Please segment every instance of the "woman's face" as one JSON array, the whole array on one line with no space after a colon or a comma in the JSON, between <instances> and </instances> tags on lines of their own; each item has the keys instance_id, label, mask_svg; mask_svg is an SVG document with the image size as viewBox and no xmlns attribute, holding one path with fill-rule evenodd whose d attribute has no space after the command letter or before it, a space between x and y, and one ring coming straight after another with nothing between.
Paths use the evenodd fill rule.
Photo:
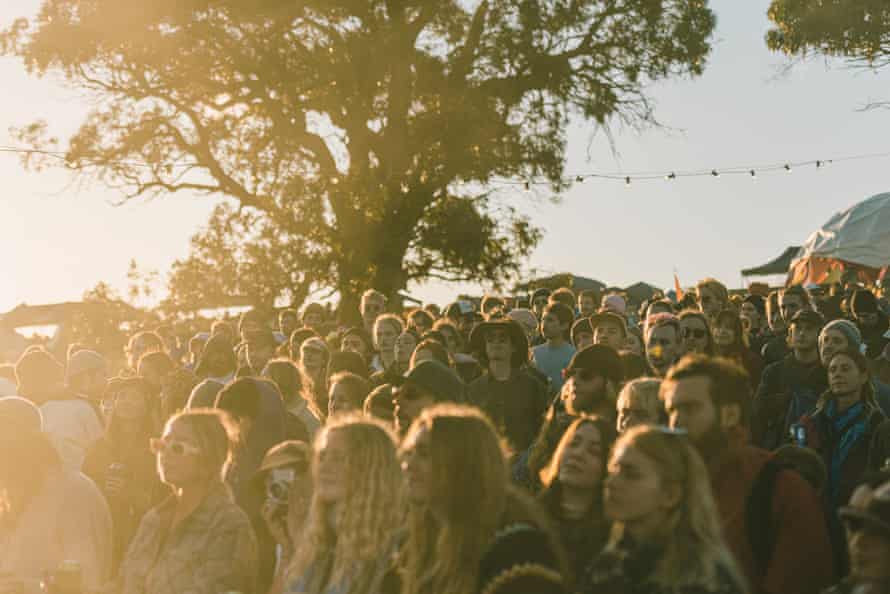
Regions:
<instances>
[{"instance_id":1,"label":"woman's face","mask_svg":"<svg viewBox=\"0 0 890 594\"><path fill-rule=\"evenodd\" d=\"M631 445L625 443L618 446L612 454L608 468L608 476L605 482L604 497L604 510L607 517L614 521L626 523L648 523L659 514L665 514L668 509L668 501L661 482L656 463Z\"/></svg>"},{"instance_id":2,"label":"woman's face","mask_svg":"<svg viewBox=\"0 0 890 594\"><path fill-rule=\"evenodd\" d=\"M558 478L561 484L578 489L595 489L600 485L603 477L603 448L602 437L597 427L588 421L579 426L571 440L563 451L559 465Z\"/></svg>"},{"instance_id":3,"label":"woman's face","mask_svg":"<svg viewBox=\"0 0 890 594\"><path fill-rule=\"evenodd\" d=\"M687 353L705 353L708 345L708 334L707 327L704 321L697 317L690 317L684 319L680 322Z\"/></svg>"},{"instance_id":4,"label":"woman's face","mask_svg":"<svg viewBox=\"0 0 890 594\"><path fill-rule=\"evenodd\" d=\"M403 332L396 341L395 346L395 357L400 366L407 368L410 362L410 358L417 345L417 342L413 334L407 332Z\"/></svg>"},{"instance_id":5,"label":"woman's face","mask_svg":"<svg viewBox=\"0 0 890 594\"><path fill-rule=\"evenodd\" d=\"M320 371L324 364L324 353L320 349L312 348L305 348L305 344L301 351L301 362L306 370L312 373L316 373Z\"/></svg>"},{"instance_id":6,"label":"woman's face","mask_svg":"<svg viewBox=\"0 0 890 594\"><path fill-rule=\"evenodd\" d=\"M831 361L828 367L828 378L831 391L834 395L840 395L845 396L851 394L859 394L865 384L868 380L868 374L860 369L854 360L844 354L840 355L836 355Z\"/></svg>"},{"instance_id":7,"label":"woman's face","mask_svg":"<svg viewBox=\"0 0 890 594\"><path fill-rule=\"evenodd\" d=\"M361 337L355 334L351 334L345 337L344 337L341 343L341 350L355 352L361 355L367 360L369 348Z\"/></svg>"},{"instance_id":8,"label":"woman's face","mask_svg":"<svg viewBox=\"0 0 890 594\"><path fill-rule=\"evenodd\" d=\"M433 488L433 473L429 431L425 426L410 436L404 447L401 465L407 488L408 498L415 504L424 504L430 501Z\"/></svg>"},{"instance_id":9,"label":"woman's face","mask_svg":"<svg viewBox=\"0 0 890 594\"><path fill-rule=\"evenodd\" d=\"M167 427L160 440L163 446L156 454L159 476L164 483L177 487L182 487L207 480L207 470L202 460L196 435L186 422L181 421L175 421Z\"/></svg>"},{"instance_id":10,"label":"woman's face","mask_svg":"<svg viewBox=\"0 0 890 594\"><path fill-rule=\"evenodd\" d=\"M727 347L733 345L736 339L736 334L733 324L728 320L721 320L716 325L713 331L713 338L716 345L723 347Z\"/></svg>"},{"instance_id":11,"label":"woman's face","mask_svg":"<svg viewBox=\"0 0 890 594\"><path fill-rule=\"evenodd\" d=\"M348 496L348 460L349 456L348 445L345 438L339 430L326 432L316 456L315 475L315 482L316 494L323 503L334 504L342 501Z\"/></svg>"},{"instance_id":12,"label":"woman's face","mask_svg":"<svg viewBox=\"0 0 890 594\"><path fill-rule=\"evenodd\" d=\"M114 402L114 415L124 420L131 421L139 420L145 417L147 413L147 406L145 397L138 389L128 388L117 393Z\"/></svg>"},{"instance_id":13,"label":"woman's face","mask_svg":"<svg viewBox=\"0 0 890 594\"><path fill-rule=\"evenodd\" d=\"M375 326L375 338L378 351L393 353L396 340L398 337L398 332L395 326L392 322L383 321Z\"/></svg>"},{"instance_id":14,"label":"woman's face","mask_svg":"<svg viewBox=\"0 0 890 594\"><path fill-rule=\"evenodd\" d=\"M353 402L352 394L348 387L344 382L340 381L333 384L330 389L328 402L329 406L329 417L338 414L346 413L360 409Z\"/></svg>"}]
</instances>

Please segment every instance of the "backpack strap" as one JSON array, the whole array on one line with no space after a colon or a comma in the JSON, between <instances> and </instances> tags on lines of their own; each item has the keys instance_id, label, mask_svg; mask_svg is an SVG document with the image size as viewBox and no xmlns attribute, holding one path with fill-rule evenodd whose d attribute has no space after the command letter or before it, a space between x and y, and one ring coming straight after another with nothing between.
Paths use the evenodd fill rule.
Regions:
<instances>
[{"instance_id":1,"label":"backpack strap","mask_svg":"<svg viewBox=\"0 0 890 594\"><path fill-rule=\"evenodd\" d=\"M789 465L770 458L762 468L755 479L746 501L745 516L746 532L754 559L757 573L761 578L765 576L768 570L775 546L777 537L772 520L772 507L778 477L782 471L794 468Z\"/></svg>"}]
</instances>

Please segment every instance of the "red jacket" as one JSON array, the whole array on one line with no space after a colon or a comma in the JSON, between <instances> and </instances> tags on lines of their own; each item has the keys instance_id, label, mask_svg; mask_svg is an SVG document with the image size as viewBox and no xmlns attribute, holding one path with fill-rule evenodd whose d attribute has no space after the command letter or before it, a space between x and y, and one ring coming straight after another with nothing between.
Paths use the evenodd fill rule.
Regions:
<instances>
[{"instance_id":1,"label":"red jacket","mask_svg":"<svg viewBox=\"0 0 890 594\"><path fill-rule=\"evenodd\" d=\"M770 452L749 446L741 446L732 449L711 471L712 485L722 522L727 543L748 580L751 594L815 594L836 582L832 551L822 507L815 491L800 475L791 471L783 471L776 477L771 518L763 518L755 521L773 522L775 538L773 551L765 576L758 575L746 525L746 505L748 496L759 473L771 456Z\"/></svg>"}]
</instances>

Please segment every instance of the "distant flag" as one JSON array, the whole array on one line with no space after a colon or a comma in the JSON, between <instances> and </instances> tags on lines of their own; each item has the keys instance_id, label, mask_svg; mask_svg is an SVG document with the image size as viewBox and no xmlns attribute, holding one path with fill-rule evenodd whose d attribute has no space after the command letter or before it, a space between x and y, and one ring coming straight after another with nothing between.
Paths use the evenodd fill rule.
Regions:
<instances>
[{"instance_id":1,"label":"distant flag","mask_svg":"<svg viewBox=\"0 0 890 594\"><path fill-rule=\"evenodd\" d=\"M679 280L677 272L675 270L674 275L674 286L678 302L682 300L684 296L684 293Z\"/></svg>"}]
</instances>

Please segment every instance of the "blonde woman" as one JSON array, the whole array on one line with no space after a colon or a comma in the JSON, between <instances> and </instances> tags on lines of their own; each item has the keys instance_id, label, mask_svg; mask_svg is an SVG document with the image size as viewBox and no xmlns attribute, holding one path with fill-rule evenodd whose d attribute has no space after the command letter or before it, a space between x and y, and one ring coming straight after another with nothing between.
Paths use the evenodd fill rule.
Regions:
<instances>
[{"instance_id":1,"label":"blonde woman","mask_svg":"<svg viewBox=\"0 0 890 594\"><path fill-rule=\"evenodd\" d=\"M583 588L584 593L711 594L743 594L747 588L724 541L705 465L685 434L656 426L640 426L629 430L616 443L610 458L604 493L604 513L614 524L610 542L588 569Z\"/></svg>"},{"instance_id":2,"label":"blonde woman","mask_svg":"<svg viewBox=\"0 0 890 594\"><path fill-rule=\"evenodd\" d=\"M451 405L438 405L424 410L413 423L403 443L402 454L409 506L408 537L401 554L403 592L414 594L470 594L484 590L489 583L519 567L538 566L560 578L564 571L556 537L544 530L546 516L530 501L508 486L507 463L497 435L490 421L477 409Z\"/></svg>"},{"instance_id":3,"label":"blonde woman","mask_svg":"<svg viewBox=\"0 0 890 594\"><path fill-rule=\"evenodd\" d=\"M401 481L395 438L390 430L381 423L358 416L346 415L332 419L316 438L313 454L313 479L315 488L308 517L304 525L302 539L287 575L285 592L304 594L373 594L396 591L392 570L403 513L400 495Z\"/></svg>"}]
</instances>

